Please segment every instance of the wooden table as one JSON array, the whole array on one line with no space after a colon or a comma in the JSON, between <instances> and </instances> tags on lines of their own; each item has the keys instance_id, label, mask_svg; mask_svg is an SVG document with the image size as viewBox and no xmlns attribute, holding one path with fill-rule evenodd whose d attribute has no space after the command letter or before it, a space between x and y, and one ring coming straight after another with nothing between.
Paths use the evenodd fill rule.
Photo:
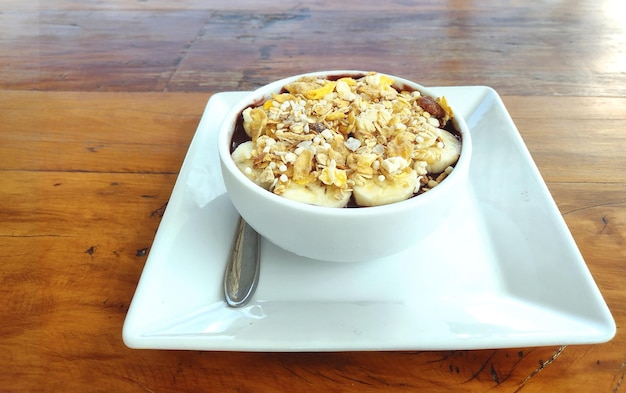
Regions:
<instances>
[{"instance_id":1,"label":"wooden table","mask_svg":"<svg viewBox=\"0 0 626 393\"><path fill-rule=\"evenodd\" d=\"M358 2L232 1L84 1L56 0L36 2L5 0L0 6L0 274L0 392L60 391L141 392L222 391L362 391L626 392L626 232L626 28L621 0L585 0L574 2L474 1ZM281 77L306 71L339 68L369 69L403 76L426 85L489 85L500 93L549 187L617 323L617 336L606 344L489 350L416 352L262 353L132 350L125 347L121 334L123 322L178 172L208 98L215 92L252 89Z\"/></svg>"}]
</instances>

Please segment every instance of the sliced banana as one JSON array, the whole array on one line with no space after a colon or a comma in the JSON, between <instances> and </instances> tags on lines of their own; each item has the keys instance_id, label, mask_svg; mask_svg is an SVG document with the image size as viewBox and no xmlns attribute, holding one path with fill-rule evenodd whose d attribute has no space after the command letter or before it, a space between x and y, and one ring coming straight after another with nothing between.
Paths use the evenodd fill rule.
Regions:
<instances>
[{"instance_id":1,"label":"sliced banana","mask_svg":"<svg viewBox=\"0 0 626 393\"><path fill-rule=\"evenodd\" d=\"M241 172L253 181L258 185L266 189L270 188L274 180L274 176L272 170L268 167L264 169L255 168L254 166L252 154L255 146L252 141L248 141L239 145L232 154L233 160Z\"/></svg>"},{"instance_id":2,"label":"sliced banana","mask_svg":"<svg viewBox=\"0 0 626 393\"><path fill-rule=\"evenodd\" d=\"M388 204L405 200L412 196L418 187L419 180L416 172L412 169L408 169L390 179L383 176L375 177L371 179L365 179L361 184L353 186L353 194L357 205L362 206L376 206Z\"/></svg>"},{"instance_id":3,"label":"sliced banana","mask_svg":"<svg viewBox=\"0 0 626 393\"><path fill-rule=\"evenodd\" d=\"M461 148L461 142L451 133L445 130L439 129L439 136L444 147L438 152L439 159L432 163L428 163L426 170L430 173L435 174L443 172L447 167L455 164L460 156ZM440 149L434 146L430 149Z\"/></svg>"},{"instance_id":4,"label":"sliced banana","mask_svg":"<svg viewBox=\"0 0 626 393\"><path fill-rule=\"evenodd\" d=\"M349 201L351 196L350 192L342 191L333 186L328 186L320 182L309 183L302 185L295 182L290 182L286 187L282 193L281 196L291 200L313 205L329 207L345 207Z\"/></svg>"},{"instance_id":5,"label":"sliced banana","mask_svg":"<svg viewBox=\"0 0 626 393\"><path fill-rule=\"evenodd\" d=\"M240 144L235 150L232 154L233 160L240 170L243 172L246 167L252 167L253 162L252 157L252 152L254 148L254 143L251 141L247 141Z\"/></svg>"}]
</instances>

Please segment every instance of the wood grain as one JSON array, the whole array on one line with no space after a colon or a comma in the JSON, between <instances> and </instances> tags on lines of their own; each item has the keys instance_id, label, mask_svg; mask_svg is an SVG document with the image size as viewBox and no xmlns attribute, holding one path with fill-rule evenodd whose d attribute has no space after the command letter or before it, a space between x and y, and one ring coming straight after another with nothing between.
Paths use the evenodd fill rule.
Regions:
<instances>
[{"instance_id":1,"label":"wood grain","mask_svg":"<svg viewBox=\"0 0 626 393\"><path fill-rule=\"evenodd\" d=\"M626 392L626 288L626 154L626 65L623 48L626 29L620 18L621 2L608 0L571 2L425 1L361 2L357 5L319 0L310 2L280 1L91 1L68 0L27 2L8 0L0 7L0 310L0 392L87 391L157 392L208 391L273 392L292 391L575 392ZM132 350L122 344L121 328L155 234L198 121L211 94L231 90L248 90L281 77L313 69L365 68L401 75L429 85L490 85L499 92L562 213L595 280L615 318L619 330L608 344L470 351L295 353L250 353Z\"/></svg>"},{"instance_id":2,"label":"wood grain","mask_svg":"<svg viewBox=\"0 0 626 393\"><path fill-rule=\"evenodd\" d=\"M302 3L291 1L258 3L249 1L219 2L182 1L173 3L164 1L128 2L81 2L51 1L37 8L12 4L0 16L0 40L4 61L3 71L0 75L0 88L16 89L136 91L199 91L210 92L251 89L284 76L312 70L363 68L401 75L428 85L488 85L507 95L623 96L626 91L626 78L624 74L623 25L617 16L621 6L617 1L552 2L547 0L531 4L517 0L501 4L494 1L468 4L461 2L393 2L382 11L375 2L353 5L323 1Z\"/></svg>"}]
</instances>

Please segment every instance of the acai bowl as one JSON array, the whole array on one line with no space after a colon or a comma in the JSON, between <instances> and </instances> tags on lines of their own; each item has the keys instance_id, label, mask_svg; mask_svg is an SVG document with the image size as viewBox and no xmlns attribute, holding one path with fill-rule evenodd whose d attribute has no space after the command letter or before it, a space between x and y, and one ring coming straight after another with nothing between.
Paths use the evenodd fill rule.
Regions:
<instances>
[{"instance_id":1,"label":"acai bowl","mask_svg":"<svg viewBox=\"0 0 626 393\"><path fill-rule=\"evenodd\" d=\"M302 74L282 79L259 88L234 105L225 116L219 130L218 148L223 178L229 196L238 213L263 237L282 248L301 256L319 260L342 262L366 261L398 253L425 238L443 223L461 196L467 181L472 150L471 137L464 119L445 98L437 96L421 85L403 78L375 72L339 70Z\"/></svg>"}]
</instances>

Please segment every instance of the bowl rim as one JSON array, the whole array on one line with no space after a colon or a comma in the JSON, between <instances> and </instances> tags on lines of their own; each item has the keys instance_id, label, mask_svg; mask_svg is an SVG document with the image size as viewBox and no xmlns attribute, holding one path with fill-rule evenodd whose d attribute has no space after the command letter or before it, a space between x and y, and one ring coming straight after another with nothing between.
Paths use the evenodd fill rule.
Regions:
<instances>
[{"instance_id":1,"label":"bowl rim","mask_svg":"<svg viewBox=\"0 0 626 393\"><path fill-rule=\"evenodd\" d=\"M259 186L241 172L232 159L230 150L232 136L234 132L233 126L242 110L251 105L258 105L275 93L281 90L283 86L304 76L330 77L345 76L363 76L371 71L351 70L339 70L333 70L309 72L291 76L271 82L256 89L245 96L229 109L223 118L218 133L218 152L221 163L236 179L252 192L262 198L281 205L290 210L325 216L342 217L358 217L388 215L427 205L430 201L462 181L463 172L468 172L472 151L471 133L464 119L455 108L454 103L448 103L454 114L453 120L462 136L461 141L461 153L453 171L436 187L422 194L400 201L388 204L368 207L341 208L313 205L291 200L275 194ZM375 73L393 78L395 87L407 86L431 97L438 97L427 88L416 82L397 76L380 72Z\"/></svg>"}]
</instances>

